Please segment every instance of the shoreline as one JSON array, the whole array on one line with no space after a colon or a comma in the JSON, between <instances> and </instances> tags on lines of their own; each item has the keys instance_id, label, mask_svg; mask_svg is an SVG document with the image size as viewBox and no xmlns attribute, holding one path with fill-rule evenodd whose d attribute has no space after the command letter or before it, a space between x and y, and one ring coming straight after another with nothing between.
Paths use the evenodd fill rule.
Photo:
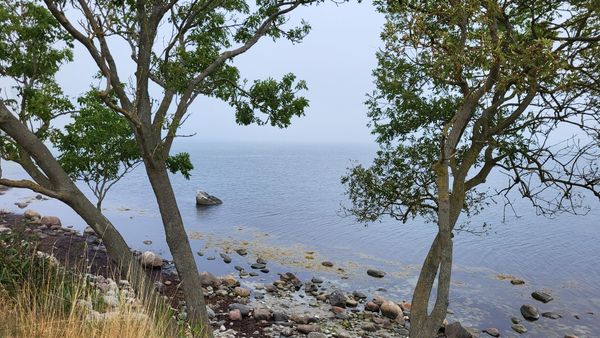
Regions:
<instances>
[{"instance_id":1,"label":"shoreline","mask_svg":"<svg viewBox=\"0 0 600 338\"><path fill-rule=\"evenodd\" d=\"M289 284L285 273L271 284L256 283L243 278L234 277L237 285L246 286L250 293L250 297L239 297L235 292L235 287L220 288L222 284L207 284L207 302L215 313L214 329L218 330L218 337L236 337L242 334L249 337L279 337L283 332L302 337L297 330L297 325L311 325L316 322L328 337L378 337L381 333L393 337L405 337L407 333L406 329L410 324L409 309L405 314L400 301L391 302L399 306L405 318L403 325L397 325L396 318L391 319L378 312L374 314L364 310L369 299L381 301L381 296L373 294L365 299L356 299L352 293L344 294L344 298L349 299L352 306L357 301L356 307L340 307L343 311L331 306L330 297L333 292L339 289L339 285L327 282L318 284L308 280ZM90 268L99 274L109 274L108 270L101 270L110 266L108 257L100 242L93 235L79 234L70 228L61 226L54 229L50 227L37 232L45 235L41 240L41 248L60 257L70 259L88 257L94 257L91 263L98 262L99 267ZM172 262L166 261L160 269L147 269L164 294L168 296L173 307L180 307L183 299L177 289L178 279ZM270 319L262 322L253 319L253 316L243 317L239 322L230 318L230 304L247 304L253 308L268 308L271 314ZM273 320L273 311L287 311L282 304L288 306L292 303L294 312L316 316L308 324L300 324L289 319L281 325ZM222 280L209 273L203 273L206 280ZM349 335L337 335L332 332L340 329L346 331ZM10 214L13 220L23 219L22 215ZM471 329L472 333L476 333L485 336L481 329ZM272 279L274 277L272 272L261 276ZM229 255L238 255L232 246ZM316 293L312 293L313 284L317 284ZM278 288L273 293L270 284ZM517 319L527 326L527 320ZM508 281L515 278L506 275ZM221 252L222 248L211 248ZM283 289L277 286L283 282ZM257 330L260 335L253 335ZM32 226L31 233L36 230ZM230 280L231 275L225 277ZM299 290L295 289L300 284Z\"/></svg>"}]
</instances>

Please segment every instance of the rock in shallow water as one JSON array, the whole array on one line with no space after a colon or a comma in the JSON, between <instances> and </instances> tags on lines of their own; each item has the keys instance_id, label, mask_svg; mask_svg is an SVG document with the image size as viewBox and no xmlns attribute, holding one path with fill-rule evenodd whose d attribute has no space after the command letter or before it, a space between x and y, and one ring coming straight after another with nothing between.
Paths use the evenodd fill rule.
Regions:
<instances>
[{"instance_id":1,"label":"rock in shallow water","mask_svg":"<svg viewBox=\"0 0 600 338\"><path fill-rule=\"evenodd\" d=\"M543 291L536 291L531 294L531 295L533 298L541 302L546 303L547 303L554 299L553 298L550 294Z\"/></svg>"},{"instance_id":2,"label":"rock in shallow water","mask_svg":"<svg viewBox=\"0 0 600 338\"><path fill-rule=\"evenodd\" d=\"M221 200L214 196L206 192L200 191L198 191L196 195L196 205L199 206L205 206L218 205L223 203Z\"/></svg>"},{"instance_id":3,"label":"rock in shallow water","mask_svg":"<svg viewBox=\"0 0 600 338\"><path fill-rule=\"evenodd\" d=\"M453 322L445 327L445 333L447 338L471 338L474 336L458 322Z\"/></svg>"},{"instance_id":4,"label":"rock in shallow water","mask_svg":"<svg viewBox=\"0 0 600 338\"><path fill-rule=\"evenodd\" d=\"M535 307L531 305L526 304L522 306L521 305L520 311L524 318L530 321L534 321L539 319L540 316L538 311Z\"/></svg>"},{"instance_id":5,"label":"rock in shallow water","mask_svg":"<svg viewBox=\"0 0 600 338\"><path fill-rule=\"evenodd\" d=\"M493 337L499 337L500 335L500 333L498 329L496 328L488 328L482 331Z\"/></svg>"},{"instance_id":6,"label":"rock in shallow water","mask_svg":"<svg viewBox=\"0 0 600 338\"><path fill-rule=\"evenodd\" d=\"M546 318L553 319L557 319L562 318L562 315L558 314L559 313L549 312L545 312L541 314L543 315L542 316Z\"/></svg>"},{"instance_id":7,"label":"rock in shallow water","mask_svg":"<svg viewBox=\"0 0 600 338\"><path fill-rule=\"evenodd\" d=\"M520 333L526 333L527 331L527 329L521 324L513 324L511 327L515 332Z\"/></svg>"},{"instance_id":8,"label":"rock in shallow water","mask_svg":"<svg viewBox=\"0 0 600 338\"><path fill-rule=\"evenodd\" d=\"M372 269L368 269L370 270L367 270L367 274L372 277L379 278L383 278L386 274L384 271Z\"/></svg>"}]
</instances>

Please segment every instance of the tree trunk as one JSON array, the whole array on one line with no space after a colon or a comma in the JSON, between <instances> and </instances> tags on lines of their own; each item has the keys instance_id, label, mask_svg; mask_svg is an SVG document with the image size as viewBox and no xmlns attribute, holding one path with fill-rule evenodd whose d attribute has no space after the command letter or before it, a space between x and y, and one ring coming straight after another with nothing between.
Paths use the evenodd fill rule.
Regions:
<instances>
[{"instance_id":1,"label":"tree trunk","mask_svg":"<svg viewBox=\"0 0 600 338\"><path fill-rule=\"evenodd\" d=\"M154 302L157 297L153 284L147 278L143 268L133 255L122 236L110 222L87 198L77 187L68 176L43 142L36 137L32 132L7 110L4 104L0 101L0 128L20 146L28 152L32 157L48 179L52 187L43 187L52 191L56 198L67 204L84 219L84 220L102 239L108 254L117 264L123 276L129 280L134 288L140 293L144 301Z\"/></svg>"},{"instance_id":2,"label":"tree trunk","mask_svg":"<svg viewBox=\"0 0 600 338\"><path fill-rule=\"evenodd\" d=\"M165 231L166 240L172 255L180 278L188 312L188 318L192 327L196 327L200 326L202 329L202 336L208 337L212 337L212 328L208 316L201 283L200 278L195 260L188 238L167 171L166 167L150 160L145 160L144 162L149 179L157 200Z\"/></svg>"}]
</instances>

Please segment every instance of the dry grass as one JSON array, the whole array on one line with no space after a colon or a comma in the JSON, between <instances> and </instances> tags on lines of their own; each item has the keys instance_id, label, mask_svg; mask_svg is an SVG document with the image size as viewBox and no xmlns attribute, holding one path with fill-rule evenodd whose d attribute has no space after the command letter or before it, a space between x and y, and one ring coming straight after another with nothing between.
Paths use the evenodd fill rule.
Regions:
<instances>
[{"instance_id":1,"label":"dry grass","mask_svg":"<svg viewBox=\"0 0 600 338\"><path fill-rule=\"evenodd\" d=\"M34 288L25 284L18 292L15 297L10 297L4 291L0 296L0 337L76 338L87 337L102 338L173 337L173 331L169 329L170 319L168 312L160 313L158 309L148 305L136 306L122 304L117 308L95 317L91 315L93 311L77 302L81 299L91 299L95 309L106 307L101 301L93 300L93 295L82 279L82 283L78 285L71 285L56 283L52 284L48 283L42 288Z\"/></svg>"}]
</instances>

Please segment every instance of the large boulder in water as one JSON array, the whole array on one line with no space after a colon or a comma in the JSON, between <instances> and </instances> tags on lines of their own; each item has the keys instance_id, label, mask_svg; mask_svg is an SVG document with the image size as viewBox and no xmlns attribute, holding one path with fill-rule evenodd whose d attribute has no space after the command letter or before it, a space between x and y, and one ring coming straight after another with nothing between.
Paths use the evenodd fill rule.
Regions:
<instances>
[{"instance_id":1,"label":"large boulder in water","mask_svg":"<svg viewBox=\"0 0 600 338\"><path fill-rule=\"evenodd\" d=\"M222 201L218 198L206 192L201 191L197 191L196 198L196 205L199 206L204 206L217 205L222 204Z\"/></svg>"}]
</instances>

